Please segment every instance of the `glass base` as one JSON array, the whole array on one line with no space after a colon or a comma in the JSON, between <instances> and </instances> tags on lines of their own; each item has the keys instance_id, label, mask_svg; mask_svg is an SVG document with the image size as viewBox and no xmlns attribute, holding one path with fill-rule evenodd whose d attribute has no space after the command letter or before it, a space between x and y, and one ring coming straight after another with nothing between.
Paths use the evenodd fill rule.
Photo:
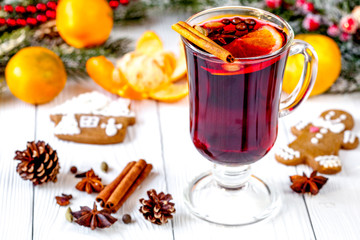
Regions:
<instances>
[{"instance_id":1,"label":"glass base","mask_svg":"<svg viewBox=\"0 0 360 240\"><path fill-rule=\"evenodd\" d=\"M232 226L246 225L258 222L276 214L280 208L281 202L278 194L261 180L255 176L250 175L249 166L243 166L239 168L229 167L220 167L216 164L214 170L202 174L193 180L185 190L185 202L187 206L194 215L204 220L218 224ZM229 185L231 177L235 181L237 178L239 184ZM230 174L225 170L231 169Z\"/></svg>"}]
</instances>

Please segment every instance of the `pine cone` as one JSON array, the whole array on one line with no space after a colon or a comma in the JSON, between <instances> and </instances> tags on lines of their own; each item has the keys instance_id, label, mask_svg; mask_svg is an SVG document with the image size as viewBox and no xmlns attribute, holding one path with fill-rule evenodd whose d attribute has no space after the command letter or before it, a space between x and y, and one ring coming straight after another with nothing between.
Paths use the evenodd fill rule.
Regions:
<instances>
[{"instance_id":1,"label":"pine cone","mask_svg":"<svg viewBox=\"0 0 360 240\"><path fill-rule=\"evenodd\" d=\"M64 43L63 39L61 38L56 26L56 20L52 20L40 25L35 31L34 34L35 41L37 41L32 45L38 45L39 42L43 42L50 46L54 47L55 46L59 46Z\"/></svg>"},{"instance_id":2,"label":"pine cone","mask_svg":"<svg viewBox=\"0 0 360 240\"><path fill-rule=\"evenodd\" d=\"M172 213L175 213L174 203L170 203L170 200L174 199L173 198L170 194L166 194L166 195L162 192L158 194L156 192L154 189L152 189L146 192L150 200L140 199L140 202L143 206L140 207L140 212L144 215L145 219L151 222L152 223L160 225L168 222L168 219L172 219L173 218Z\"/></svg>"},{"instance_id":3,"label":"pine cone","mask_svg":"<svg viewBox=\"0 0 360 240\"><path fill-rule=\"evenodd\" d=\"M56 182L60 167L59 165L57 153L47 144L43 141L38 141L37 143L33 142L27 142L27 149L23 151L16 151L14 160L18 160L22 161L17 165L17 171L24 180L28 180L32 181L34 185L39 185L45 183L49 181Z\"/></svg>"}]
</instances>

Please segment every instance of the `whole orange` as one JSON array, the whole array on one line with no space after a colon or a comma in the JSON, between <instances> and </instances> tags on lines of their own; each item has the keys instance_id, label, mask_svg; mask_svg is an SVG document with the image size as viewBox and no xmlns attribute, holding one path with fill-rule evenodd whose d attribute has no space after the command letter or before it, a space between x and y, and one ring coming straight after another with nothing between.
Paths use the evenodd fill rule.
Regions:
<instances>
[{"instance_id":1,"label":"whole orange","mask_svg":"<svg viewBox=\"0 0 360 240\"><path fill-rule=\"evenodd\" d=\"M61 0L58 5L57 8L56 26L62 38L70 45L77 48L91 47L103 44L109 37L113 26L113 12L106 0Z\"/></svg>"},{"instance_id":2,"label":"whole orange","mask_svg":"<svg viewBox=\"0 0 360 240\"><path fill-rule=\"evenodd\" d=\"M64 65L59 57L54 52L42 47L27 47L19 51L16 55L11 58L6 67L5 72L5 76L7 84L11 92L18 98L28 103L35 104L42 104L50 101L56 97L61 92L65 85L67 77Z\"/></svg>"}]
</instances>

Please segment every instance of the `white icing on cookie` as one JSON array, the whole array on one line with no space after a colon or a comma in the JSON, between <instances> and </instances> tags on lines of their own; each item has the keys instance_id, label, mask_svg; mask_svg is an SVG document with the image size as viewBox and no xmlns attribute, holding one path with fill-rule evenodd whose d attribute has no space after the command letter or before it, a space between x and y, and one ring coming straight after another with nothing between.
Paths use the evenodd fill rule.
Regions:
<instances>
[{"instance_id":1,"label":"white icing on cookie","mask_svg":"<svg viewBox=\"0 0 360 240\"><path fill-rule=\"evenodd\" d=\"M321 117L317 119L313 122L313 125L319 127L326 128L333 132L334 133L339 133L345 130L345 125L342 123L335 120L327 120Z\"/></svg>"},{"instance_id":2,"label":"white icing on cookie","mask_svg":"<svg viewBox=\"0 0 360 240\"><path fill-rule=\"evenodd\" d=\"M321 134L325 134L329 132L328 131L326 128L321 128L320 131Z\"/></svg>"},{"instance_id":3,"label":"white icing on cookie","mask_svg":"<svg viewBox=\"0 0 360 240\"><path fill-rule=\"evenodd\" d=\"M99 92L94 91L79 95L73 98L54 108L51 114L66 114L70 113L77 114L89 114L118 117L121 116L127 117L131 117L135 116L134 112L129 110L130 103L130 99L119 98L114 100L104 95Z\"/></svg>"},{"instance_id":4,"label":"white icing on cookie","mask_svg":"<svg viewBox=\"0 0 360 240\"><path fill-rule=\"evenodd\" d=\"M317 133L315 136L316 138L321 139L323 138L323 135L321 133Z\"/></svg>"},{"instance_id":5,"label":"white icing on cookie","mask_svg":"<svg viewBox=\"0 0 360 240\"><path fill-rule=\"evenodd\" d=\"M344 143L354 143L356 138L356 135L352 132L348 130L344 132L343 144Z\"/></svg>"},{"instance_id":6,"label":"white icing on cookie","mask_svg":"<svg viewBox=\"0 0 360 240\"><path fill-rule=\"evenodd\" d=\"M109 119L107 124L103 123L101 124L101 128L105 128L105 131L106 135L112 137L110 136L115 136L117 133L119 128L120 129L124 126L121 123L117 124L115 124L115 119L113 118L111 118Z\"/></svg>"},{"instance_id":7,"label":"white icing on cookie","mask_svg":"<svg viewBox=\"0 0 360 240\"><path fill-rule=\"evenodd\" d=\"M308 124L308 122L301 121L295 125L295 128L300 131L301 130L305 128Z\"/></svg>"},{"instance_id":8,"label":"white icing on cookie","mask_svg":"<svg viewBox=\"0 0 360 240\"><path fill-rule=\"evenodd\" d=\"M345 114L341 114L339 118L342 120L345 120L347 118Z\"/></svg>"},{"instance_id":9,"label":"white icing on cookie","mask_svg":"<svg viewBox=\"0 0 360 240\"><path fill-rule=\"evenodd\" d=\"M330 168L339 167L341 166L341 163L339 157L334 155L328 155L324 156L319 156L315 158L315 161L319 162L320 166L322 166L326 168Z\"/></svg>"},{"instance_id":10,"label":"white icing on cookie","mask_svg":"<svg viewBox=\"0 0 360 240\"><path fill-rule=\"evenodd\" d=\"M300 153L299 151L295 151L295 150L286 146L286 147L281 148L276 152L276 156L277 155L284 159L285 160L293 160L294 158L298 158L300 157Z\"/></svg>"},{"instance_id":11,"label":"white icing on cookie","mask_svg":"<svg viewBox=\"0 0 360 240\"><path fill-rule=\"evenodd\" d=\"M335 112L331 111L326 115L325 114L324 119L327 120L331 120L332 116L336 115L335 114Z\"/></svg>"},{"instance_id":12,"label":"white icing on cookie","mask_svg":"<svg viewBox=\"0 0 360 240\"><path fill-rule=\"evenodd\" d=\"M319 139L315 137L311 138L311 143L316 144L320 143L319 142Z\"/></svg>"},{"instance_id":13,"label":"white icing on cookie","mask_svg":"<svg viewBox=\"0 0 360 240\"><path fill-rule=\"evenodd\" d=\"M95 116L81 116L80 119L80 123L79 121L80 128L96 128L98 126L100 119L99 117Z\"/></svg>"},{"instance_id":14,"label":"white icing on cookie","mask_svg":"<svg viewBox=\"0 0 360 240\"><path fill-rule=\"evenodd\" d=\"M54 133L58 135L73 135L80 134L81 131L79 127L78 128L78 124L74 114L65 114L67 115L63 115L60 122L56 125L54 129Z\"/></svg>"}]
</instances>

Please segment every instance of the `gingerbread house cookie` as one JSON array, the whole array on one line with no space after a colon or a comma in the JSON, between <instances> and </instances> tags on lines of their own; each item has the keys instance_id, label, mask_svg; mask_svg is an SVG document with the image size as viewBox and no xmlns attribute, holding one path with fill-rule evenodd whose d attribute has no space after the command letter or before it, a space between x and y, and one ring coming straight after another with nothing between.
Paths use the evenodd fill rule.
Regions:
<instances>
[{"instance_id":1,"label":"gingerbread house cookie","mask_svg":"<svg viewBox=\"0 0 360 240\"><path fill-rule=\"evenodd\" d=\"M347 112L340 110L329 110L322 113L316 120L311 123L300 122L291 128L292 132L297 138L286 147L280 148L275 155L277 161L286 165L291 165L306 164L321 173L326 174L334 174L341 171L341 162L338 153L340 149L353 149L357 147L359 143L359 139L351 130L354 125L353 117Z\"/></svg>"},{"instance_id":2,"label":"gingerbread house cookie","mask_svg":"<svg viewBox=\"0 0 360 240\"><path fill-rule=\"evenodd\" d=\"M54 108L49 118L55 123L54 133L59 139L81 143L98 144L110 144L122 142L125 138L127 126L135 124L135 116L134 112L130 110L130 100L121 98L114 100L98 92L94 91L94 92L85 93L73 98Z\"/></svg>"}]
</instances>

